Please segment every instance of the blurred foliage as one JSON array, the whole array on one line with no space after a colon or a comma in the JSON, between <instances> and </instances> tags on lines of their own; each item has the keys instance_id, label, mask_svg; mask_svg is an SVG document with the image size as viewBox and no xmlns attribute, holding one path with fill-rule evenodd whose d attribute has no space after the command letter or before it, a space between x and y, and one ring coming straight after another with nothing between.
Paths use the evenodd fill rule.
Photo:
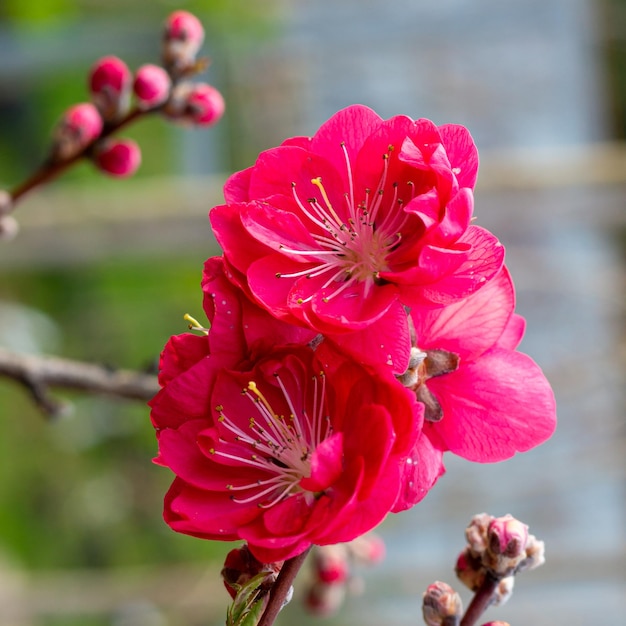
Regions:
<instances>
[{"instance_id":1,"label":"blurred foliage","mask_svg":"<svg viewBox=\"0 0 626 626\"><path fill-rule=\"evenodd\" d=\"M221 547L170 532L160 517L162 498L172 478L170 471L150 464L157 447L146 406L139 402L118 401L79 394L71 397L75 408L71 415L49 424L22 390L10 381L0 380L0 476L0 556L28 568L110 567L188 560L209 560ZM10 300L25 307L46 311L61 330L64 356L138 369L152 366L169 335L187 330L181 316L189 310L201 317L201 293L199 287L201 259L188 257L178 259L131 261L121 258L98 265L5 273L0 288L0 301Z\"/></svg>"},{"instance_id":2,"label":"blurred foliage","mask_svg":"<svg viewBox=\"0 0 626 626\"><path fill-rule=\"evenodd\" d=\"M606 72L609 90L609 97L607 105L608 118L611 124L611 135L622 140L626 139L626 4L626 0L603 0L599 13L601 17L600 31L602 35Z\"/></svg>"}]
</instances>

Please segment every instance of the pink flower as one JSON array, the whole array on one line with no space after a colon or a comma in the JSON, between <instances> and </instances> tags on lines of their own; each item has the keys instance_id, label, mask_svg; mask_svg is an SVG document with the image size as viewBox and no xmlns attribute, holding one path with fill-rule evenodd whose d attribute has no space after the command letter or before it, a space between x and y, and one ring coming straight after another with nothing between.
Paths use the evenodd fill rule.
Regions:
<instances>
[{"instance_id":1,"label":"pink flower","mask_svg":"<svg viewBox=\"0 0 626 626\"><path fill-rule=\"evenodd\" d=\"M94 162L99 169L110 176L122 178L132 176L137 170L141 163L141 151L138 145L135 141L128 139L113 139L109 138L97 143L95 148L93 158Z\"/></svg>"},{"instance_id":2,"label":"pink flower","mask_svg":"<svg viewBox=\"0 0 626 626\"><path fill-rule=\"evenodd\" d=\"M297 137L261 154L253 167L232 176L225 186L225 204L211 209L211 221L235 281L273 315L297 324L304 324L327 335L393 326L396 342L386 348L397 371L402 371L408 357L408 331L404 307L427 303L441 306L468 296L496 274L503 262L503 247L490 232L470 224L478 159L476 149L466 128L453 125L435 126L431 121L398 116L385 121L365 106L352 106L337 113L311 138Z\"/></svg>"},{"instance_id":3,"label":"pink flower","mask_svg":"<svg viewBox=\"0 0 626 626\"><path fill-rule=\"evenodd\" d=\"M515 302L514 289L508 272L505 267L494 280L466 300L438 309L416 308L410 311L421 361L417 366L416 395L425 405L426 433L435 447L450 451L471 461L486 462L502 461L519 452L528 450L548 439L556 427L555 399L549 384L539 367L526 355L515 350L524 333L524 319L513 313Z\"/></svg>"},{"instance_id":4,"label":"pink flower","mask_svg":"<svg viewBox=\"0 0 626 626\"><path fill-rule=\"evenodd\" d=\"M115 120L127 111L130 101L129 99L132 81L132 74L124 61L115 56L107 56L100 59L92 66L89 76L89 87L92 100L105 120Z\"/></svg>"},{"instance_id":5,"label":"pink flower","mask_svg":"<svg viewBox=\"0 0 626 626\"><path fill-rule=\"evenodd\" d=\"M159 442L158 463L168 466L177 476L165 499L165 521L176 531L213 540L246 539L254 556L264 563L290 558L310 546L349 541L376 526L392 508L400 491L404 463L422 427L422 410L413 393L399 385L388 371L374 372L354 363L325 342L315 349L301 342L311 332L273 319L273 326L259 323L270 315L247 300L223 275L219 259L209 259L204 284L206 309L212 324L208 336L184 335L172 338L162 356L160 382L163 388L150 404Z\"/></svg>"},{"instance_id":6,"label":"pink flower","mask_svg":"<svg viewBox=\"0 0 626 626\"><path fill-rule=\"evenodd\" d=\"M137 71L133 85L133 90L139 104L143 108L150 108L158 106L164 103L169 97L172 84L171 78L164 68L151 64L142 65Z\"/></svg>"}]
</instances>

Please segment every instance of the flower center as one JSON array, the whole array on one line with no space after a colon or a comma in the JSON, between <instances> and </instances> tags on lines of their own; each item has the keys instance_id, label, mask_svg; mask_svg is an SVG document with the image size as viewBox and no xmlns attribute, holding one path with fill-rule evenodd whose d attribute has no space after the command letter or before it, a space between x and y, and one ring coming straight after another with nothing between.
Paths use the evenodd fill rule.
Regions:
<instances>
[{"instance_id":1,"label":"flower center","mask_svg":"<svg viewBox=\"0 0 626 626\"><path fill-rule=\"evenodd\" d=\"M424 404L425 408L424 419L435 423L443 418L443 411L439 402L426 385L428 379L450 373L458 369L460 360L457 354L441 350L431 350L423 351L416 347L412 347L408 368L398 379L404 386L414 391L418 400Z\"/></svg>"},{"instance_id":2,"label":"flower center","mask_svg":"<svg viewBox=\"0 0 626 626\"><path fill-rule=\"evenodd\" d=\"M348 177L349 190L343 193L344 202L341 207L334 206L320 177L313 178L311 182L319 191L320 197L314 197L304 200L297 195L296 183L292 183L293 198L309 225L311 234L317 246L305 249L293 249L280 245L281 250L289 254L305 256L310 265L304 270L288 274L277 274L277 278L316 277L324 276L328 278L320 289L328 289L323 301L328 301L359 282L365 283L365 296L373 286L384 283L379 274L389 270L388 258L390 253L400 245L402 233L409 216L402 210L403 200L399 198L398 183L388 185L389 159L394 147L389 145L387 153L383 154L383 171L375 191L367 187L361 200L356 201L352 168L346 147L342 141L341 146L345 159ZM408 182L411 198L415 189L413 183ZM312 294L300 302L305 302L313 298Z\"/></svg>"},{"instance_id":3,"label":"flower center","mask_svg":"<svg viewBox=\"0 0 626 626\"><path fill-rule=\"evenodd\" d=\"M301 405L294 401L279 374L274 374L289 413L285 415L278 413L254 381L250 381L242 394L248 397L256 413L249 418L247 428L243 428L227 416L222 405L216 407L219 425L223 429L217 446L210 450L211 453L247 467L259 469L259 479L247 484L227 485L227 489L242 494L231 496L233 502L244 504L256 501L260 508L268 508L296 493L304 491L299 485L301 479L309 477L311 473L311 457L318 445L332 434L330 418L325 412L325 373L321 372L313 380L308 396L298 412L294 406Z\"/></svg>"}]
</instances>

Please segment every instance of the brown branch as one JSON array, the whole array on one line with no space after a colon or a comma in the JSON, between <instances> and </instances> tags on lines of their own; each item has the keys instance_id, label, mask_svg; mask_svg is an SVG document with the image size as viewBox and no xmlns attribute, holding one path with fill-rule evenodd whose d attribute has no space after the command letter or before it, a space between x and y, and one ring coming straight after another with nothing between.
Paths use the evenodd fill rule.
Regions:
<instances>
[{"instance_id":1,"label":"brown branch","mask_svg":"<svg viewBox=\"0 0 626 626\"><path fill-rule=\"evenodd\" d=\"M18 200L32 189L53 179L82 159L91 155L95 144L126 126L140 117L160 109L161 105L148 109L135 108L118 121L106 123L102 132L96 139L79 152L66 159L58 160L47 159L35 172L10 192L12 203L10 210L5 210L5 214L13 210Z\"/></svg>"},{"instance_id":2,"label":"brown branch","mask_svg":"<svg viewBox=\"0 0 626 626\"><path fill-rule=\"evenodd\" d=\"M297 574L304 562L311 548L308 548L302 553L284 562L279 575L270 592L269 601L262 616L257 626L272 626L278 614L283 606L293 582Z\"/></svg>"},{"instance_id":3,"label":"brown branch","mask_svg":"<svg viewBox=\"0 0 626 626\"><path fill-rule=\"evenodd\" d=\"M48 415L53 417L65 412L67 406L50 396L49 387L77 390L107 395L115 397L147 401L152 398L159 389L156 376L133 371L113 369L104 366L55 357L22 354L0 347L0 376L8 377L22 384L28 390L36 404Z\"/></svg>"},{"instance_id":4,"label":"brown branch","mask_svg":"<svg viewBox=\"0 0 626 626\"><path fill-rule=\"evenodd\" d=\"M493 601L495 592L501 580L487 572L485 579L480 587L476 592L461 621L459 626L473 626L479 618Z\"/></svg>"}]
</instances>

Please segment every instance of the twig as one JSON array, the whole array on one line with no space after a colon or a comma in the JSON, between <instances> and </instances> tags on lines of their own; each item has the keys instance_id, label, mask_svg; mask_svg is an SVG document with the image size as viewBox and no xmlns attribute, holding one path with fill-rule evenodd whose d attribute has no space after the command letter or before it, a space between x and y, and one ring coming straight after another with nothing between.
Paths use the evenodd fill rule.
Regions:
<instances>
[{"instance_id":1,"label":"twig","mask_svg":"<svg viewBox=\"0 0 626 626\"><path fill-rule=\"evenodd\" d=\"M480 588L477 590L460 623L460 626L474 626L477 620L484 612L492 601L500 580L488 572L484 581Z\"/></svg>"},{"instance_id":2,"label":"twig","mask_svg":"<svg viewBox=\"0 0 626 626\"><path fill-rule=\"evenodd\" d=\"M66 405L53 398L49 393L50 387L79 390L124 398L148 401L159 389L156 376L133 371L112 369L104 366L55 357L30 355L14 352L0 347L0 376L11 378L25 386L35 402L47 415L53 417L65 412Z\"/></svg>"},{"instance_id":3,"label":"twig","mask_svg":"<svg viewBox=\"0 0 626 626\"><path fill-rule=\"evenodd\" d=\"M272 626L276 618L282 607L294 580L297 574L304 562L311 548L309 548L299 555L285 561L282 567L279 575L270 592L269 600L264 612L257 626Z\"/></svg>"},{"instance_id":4,"label":"twig","mask_svg":"<svg viewBox=\"0 0 626 626\"><path fill-rule=\"evenodd\" d=\"M107 123L99 136L82 150L76 154L66 159L57 161L48 159L30 176L24 181L15 187L10 193L12 201L12 211L19 199L32 189L55 178L81 159L91 154L93 149L94 144L111 135L140 117L160 109L161 105L148 109L143 109L135 108L117 122L113 123Z\"/></svg>"}]
</instances>

